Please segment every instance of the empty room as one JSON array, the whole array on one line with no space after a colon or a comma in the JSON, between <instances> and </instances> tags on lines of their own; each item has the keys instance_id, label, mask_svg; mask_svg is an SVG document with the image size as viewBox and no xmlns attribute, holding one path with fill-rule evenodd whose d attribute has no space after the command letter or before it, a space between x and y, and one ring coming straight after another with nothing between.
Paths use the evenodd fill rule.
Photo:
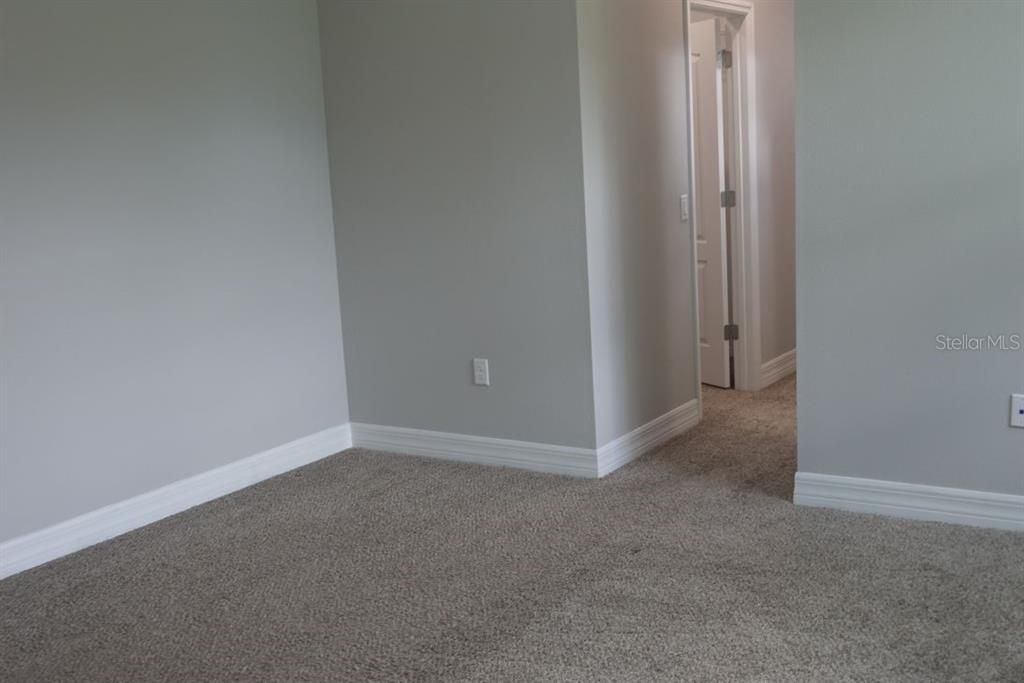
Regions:
<instances>
[{"instance_id":1,"label":"empty room","mask_svg":"<svg viewBox=\"0 0 1024 683\"><path fill-rule=\"evenodd\" d=\"M1024 681L1024 110L1024 0L0 0L0 681Z\"/></svg>"}]
</instances>

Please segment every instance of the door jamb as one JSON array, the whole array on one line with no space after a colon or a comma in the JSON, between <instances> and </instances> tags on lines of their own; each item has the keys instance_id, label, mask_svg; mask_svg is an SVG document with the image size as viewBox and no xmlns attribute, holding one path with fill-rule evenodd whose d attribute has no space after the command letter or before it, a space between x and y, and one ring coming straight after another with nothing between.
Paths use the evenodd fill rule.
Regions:
<instances>
[{"instance_id":1,"label":"door jamb","mask_svg":"<svg viewBox=\"0 0 1024 683\"><path fill-rule=\"evenodd\" d=\"M737 199L732 246L733 298L734 320L740 327L740 337L734 348L735 389L753 392L761 388L761 365L759 275L759 260L757 174L756 80L754 42L754 5L748 0L684 0L684 37L688 52L690 43L690 19L693 9L743 18L734 38L735 105L738 122L736 150L739 172L735 174ZM693 77L691 60L687 59L687 108L689 119L688 162L688 191L691 198L692 306L696 392L701 418L703 411L700 355L699 304L696 267L696 232L695 153L693 119Z\"/></svg>"}]
</instances>

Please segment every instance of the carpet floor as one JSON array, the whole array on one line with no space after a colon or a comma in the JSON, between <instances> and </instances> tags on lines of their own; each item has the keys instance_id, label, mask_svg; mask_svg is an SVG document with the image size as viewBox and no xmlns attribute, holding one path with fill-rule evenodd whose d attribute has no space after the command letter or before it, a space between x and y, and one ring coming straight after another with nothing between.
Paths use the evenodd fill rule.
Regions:
<instances>
[{"instance_id":1,"label":"carpet floor","mask_svg":"<svg viewBox=\"0 0 1024 683\"><path fill-rule=\"evenodd\" d=\"M588 681L1024 681L1024 534L793 507L790 501L795 461L793 380L754 394L707 390L702 426L603 480L587 480L351 450L0 582L0 678L12 681L322 681L331 680Z\"/></svg>"}]
</instances>

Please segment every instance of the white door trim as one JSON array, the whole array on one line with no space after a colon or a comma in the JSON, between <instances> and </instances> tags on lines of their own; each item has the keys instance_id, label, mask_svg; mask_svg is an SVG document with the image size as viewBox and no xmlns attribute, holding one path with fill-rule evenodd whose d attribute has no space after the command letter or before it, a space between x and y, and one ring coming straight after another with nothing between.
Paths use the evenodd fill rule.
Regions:
<instances>
[{"instance_id":1,"label":"white door trim","mask_svg":"<svg viewBox=\"0 0 1024 683\"><path fill-rule=\"evenodd\" d=\"M754 38L754 8L750 0L684 0L684 32L686 44L690 44L690 15L695 10L743 18L734 40L734 66L735 100L738 122L735 156L736 166L740 171L736 176L737 205L732 247L734 319L741 329L735 348L735 370L736 390L754 391L761 388L761 345L759 288L760 278L758 228L757 164L756 85ZM694 355L697 397L701 396L699 305L696 267L696 207L695 176L696 168L693 121L693 82L692 65L688 65L687 93L689 120L688 162L689 170L689 194L692 202L690 228L693 257L692 300ZM702 402L699 398L699 408L702 416Z\"/></svg>"}]
</instances>

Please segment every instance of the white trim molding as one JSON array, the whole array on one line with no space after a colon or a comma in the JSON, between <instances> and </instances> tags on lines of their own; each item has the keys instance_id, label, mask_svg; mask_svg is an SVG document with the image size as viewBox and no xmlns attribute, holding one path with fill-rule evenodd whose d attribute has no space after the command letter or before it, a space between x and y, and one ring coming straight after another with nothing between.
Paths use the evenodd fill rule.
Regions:
<instances>
[{"instance_id":1,"label":"white trim molding","mask_svg":"<svg viewBox=\"0 0 1024 683\"><path fill-rule=\"evenodd\" d=\"M849 511L992 528L1024 531L1024 496L878 480L829 475L805 472L797 472L795 480L794 503L798 505L832 508Z\"/></svg>"},{"instance_id":2,"label":"white trim molding","mask_svg":"<svg viewBox=\"0 0 1024 683\"><path fill-rule=\"evenodd\" d=\"M596 454L594 449L572 447L444 432L361 423L351 423L354 447L456 461L505 466L534 471L588 477L597 477Z\"/></svg>"},{"instance_id":3,"label":"white trim molding","mask_svg":"<svg viewBox=\"0 0 1024 683\"><path fill-rule=\"evenodd\" d=\"M349 424L343 424L322 431L128 499L118 502L0 544L0 579L109 539L299 467L351 448L352 440Z\"/></svg>"},{"instance_id":4,"label":"white trim molding","mask_svg":"<svg viewBox=\"0 0 1024 683\"><path fill-rule=\"evenodd\" d=\"M690 4L692 8L701 10L707 12L712 12L737 15L742 16L747 14L753 10L753 4L748 0L691 0Z\"/></svg>"},{"instance_id":5,"label":"white trim molding","mask_svg":"<svg viewBox=\"0 0 1024 683\"><path fill-rule=\"evenodd\" d=\"M698 400L692 399L686 403L597 449L565 446L361 423L352 423L352 437L354 447L418 456L480 464L504 466L534 471L591 478L604 476L688 430L699 422Z\"/></svg>"},{"instance_id":6,"label":"white trim molding","mask_svg":"<svg viewBox=\"0 0 1024 683\"><path fill-rule=\"evenodd\" d=\"M598 449L584 448L358 423L340 425L73 518L0 544L0 579L112 538L294 469L354 447L481 464L507 466L527 470L593 478L605 475L696 425L699 419L698 402L694 399Z\"/></svg>"},{"instance_id":7,"label":"white trim molding","mask_svg":"<svg viewBox=\"0 0 1024 683\"><path fill-rule=\"evenodd\" d=\"M796 350L793 349L778 356L764 363L761 367L761 378L760 385L762 389L767 387L791 375L796 372Z\"/></svg>"},{"instance_id":8,"label":"white trim molding","mask_svg":"<svg viewBox=\"0 0 1024 683\"><path fill-rule=\"evenodd\" d=\"M700 411L697 399L692 399L686 403L599 448L596 459L598 476L603 477L697 425L700 418Z\"/></svg>"}]
</instances>

